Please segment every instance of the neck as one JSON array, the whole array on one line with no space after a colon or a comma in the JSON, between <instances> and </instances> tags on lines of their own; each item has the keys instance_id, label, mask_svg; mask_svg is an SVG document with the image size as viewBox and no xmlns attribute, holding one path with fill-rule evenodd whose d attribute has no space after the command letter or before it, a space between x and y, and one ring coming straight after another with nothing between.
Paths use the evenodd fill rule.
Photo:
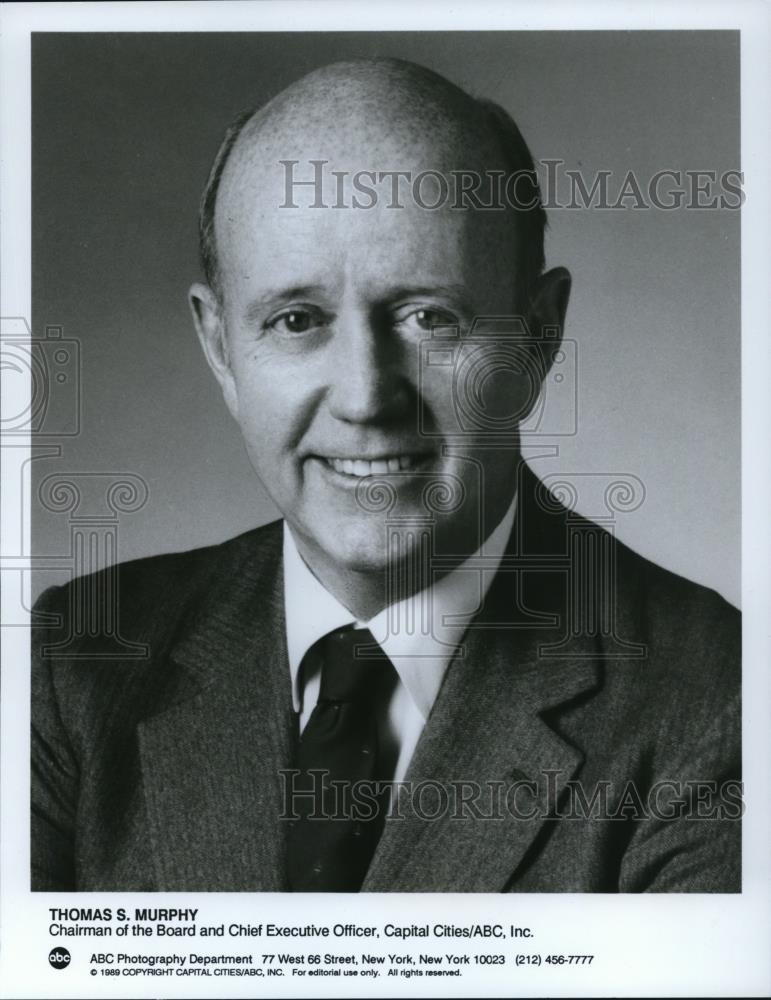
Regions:
<instances>
[{"instance_id":1,"label":"neck","mask_svg":"<svg viewBox=\"0 0 771 1000\"><path fill-rule=\"evenodd\" d=\"M297 541L297 546L301 556L310 570L328 591L346 608L357 621L365 622L370 620L389 603L389 594L387 570L383 569L377 572L362 571L343 568L327 560L316 558Z\"/></svg>"}]
</instances>

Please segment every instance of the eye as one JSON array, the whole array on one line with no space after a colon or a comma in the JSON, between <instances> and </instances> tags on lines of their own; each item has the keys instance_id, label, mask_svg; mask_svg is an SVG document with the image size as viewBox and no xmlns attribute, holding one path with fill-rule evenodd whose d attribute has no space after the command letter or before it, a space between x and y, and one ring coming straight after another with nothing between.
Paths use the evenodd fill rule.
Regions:
<instances>
[{"instance_id":1,"label":"eye","mask_svg":"<svg viewBox=\"0 0 771 1000\"><path fill-rule=\"evenodd\" d=\"M397 323L414 327L423 332L429 333L436 327L457 326L459 321L451 312L435 307L422 307L417 309L413 308L409 311L397 316Z\"/></svg>"},{"instance_id":2,"label":"eye","mask_svg":"<svg viewBox=\"0 0 771 1000\"><path fill-rule=\"evenodd\" d=\"M285 310L265 323L266 328L288 336L298 336L315 330L325 322L325 315L319 310L307 307L296 307Z\"/></svg>"}]
</instances>

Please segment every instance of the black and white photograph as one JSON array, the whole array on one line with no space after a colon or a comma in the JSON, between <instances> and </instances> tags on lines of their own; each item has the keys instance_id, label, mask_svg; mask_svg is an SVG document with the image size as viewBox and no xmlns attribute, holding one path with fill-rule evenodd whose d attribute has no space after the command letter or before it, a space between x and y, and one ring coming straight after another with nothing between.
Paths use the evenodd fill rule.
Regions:
<instances>
[{"instance_id":1,"label":"black and white photograph","mask_svg":"<svg viewBox=\"0 0 771 1000\"><path fill-rule=\"evenodd\" d=\"M3 810L18 809L3 896L26 901L49 979L104 996L169 995L219 995L410 995L635 995L643 983L664 995L764 993L758 943L769 920L768 803L756 800L768 759L768 663L762 643L769 529L756 524L769 456L747 457L759 427L748 354L758 340L757 373L769 359L753 289L767 244L752 213L760 161L747 154L747 75L759 50L747 42L752 15L768 38L768 9L740 3L746 21L679 25L517 21L516 9L465 24L385 16L369 27L360 5L321 4L245 4L229 28L224 4L150 5L131 27L127 5L92 4L104 22L42 25L28 36L27 228L20 245L29 298L2 296L3 405L4 637L20 654L9 683L4 656L4 763L25 761L4 786ZM710 952L700 919L723 944L749 924L741 947L758 966L688 961ZM635 950L639 981L615 979L601 948ZM631 929L660 923L659 965ZM164 13L185 6L191 19L175 31ZM0 189L9 206L14 158Z\"/></svg>"}]
</instances>

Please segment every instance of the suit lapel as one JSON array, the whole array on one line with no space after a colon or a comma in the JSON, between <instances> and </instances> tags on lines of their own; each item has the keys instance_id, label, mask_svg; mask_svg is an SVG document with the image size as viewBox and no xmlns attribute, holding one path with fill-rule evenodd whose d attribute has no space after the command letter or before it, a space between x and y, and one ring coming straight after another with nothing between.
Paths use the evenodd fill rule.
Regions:
<instances>
[{"instance_id":1,"label":"suit lapel","mask_svg":"<svg viewBox=\"0 0 771 1000\"><path fill-rule=\"evenodd\" d=\"M494 638L473 630L467 633L464 658L455 660L449 670L402 787L398 810L393 808L364 886L367 891L452 891L501 892L539 834L567 782L574 777L584 758L581 750L568 744L542 719L542 713L598 687L599 665L584 659L545 668L534 663L537 639L526 648L518 643L516 658L499 631Z\"/></svg>"},{"instance_id":2,"label":"suit lapel","mask_svg":"<svg viewBox=\"0 0 771 1000\"><path fill-rule=\"evenodd\" d=\"M176 687L165 710L141 723L138 732L145 794L158 887L163 890L276 891L283 889L283 836L280 825L281 791L279 770L291 762L294 725L284 629L280 531L274 530L262 551L251 550L224 566L192 628L173 648L170 655L176 666Z\"/></svg>"},{"instance_id":3,"label":"suit lapel","mask_svg":"<svg viewBox=\"0 0 771 1000\"><path fill-rule=\"evenodd\" d=\"M495 892L503 890L547 826L566 783L576 775L584 759L582 750L565 741L550 724L547 712L598 689L601 682L598 637L565 635L570 584L559 567L568 547L566 510L537 497L539 482L523 464L519 488L518 514L505 559L480 613L465 634L458 656L451 663L407 774L398 801L389 818L363 888L369 891L458 891ZM548 657L549 647L559 649L559 656Z\"/></svg>"}]
</instances>

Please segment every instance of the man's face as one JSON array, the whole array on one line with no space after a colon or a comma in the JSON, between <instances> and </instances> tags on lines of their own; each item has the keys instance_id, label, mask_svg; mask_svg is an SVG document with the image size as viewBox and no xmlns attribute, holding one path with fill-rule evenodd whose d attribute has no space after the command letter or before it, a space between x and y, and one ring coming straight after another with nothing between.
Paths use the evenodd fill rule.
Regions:
<instances>
[{"instance_id":1,"label":"man's face","mask_svg":"<svg viewBox=\"0 0 771 1000\"><path fill-rule=\"evenodd\" d=\"M431 212L404 195L401 208L390 207L383 186L375 208L312 208L314 191L295 188L296 208L284 207L286 175L281 159L296 158L295 178L312 178L311 153L266 143L257 155L241 157L224 184L217 210L222 302L219 320L225 346L220 364L213 362L257 473L311 561L326 560L353 571L376 572L417 545L415 529L430 521L438 549L455 554L472 553L504 514L514 490L516 436L492 449L484 427L459 423L457 373L475 352L470 372L476 403L487 418L512 414L533 394L532 379L513 376L510 364L495 362L501 339L491 335L486 367L483 344L467 340L431 360L425 345L435 326L459 326L465 338L474 317L515 314L517 269L509 216L443 207ZM336 203L334 169L447 169L449 164L424 144L416 151L383 135L363 149L332 143L326 151L324 203ZM399 521L399 552L387 552L387 520L392 530ZM452 499L443 511L441 487L447 487ZM377 503L390 496L393 505Z\"/></svg>"}]
</instances>

